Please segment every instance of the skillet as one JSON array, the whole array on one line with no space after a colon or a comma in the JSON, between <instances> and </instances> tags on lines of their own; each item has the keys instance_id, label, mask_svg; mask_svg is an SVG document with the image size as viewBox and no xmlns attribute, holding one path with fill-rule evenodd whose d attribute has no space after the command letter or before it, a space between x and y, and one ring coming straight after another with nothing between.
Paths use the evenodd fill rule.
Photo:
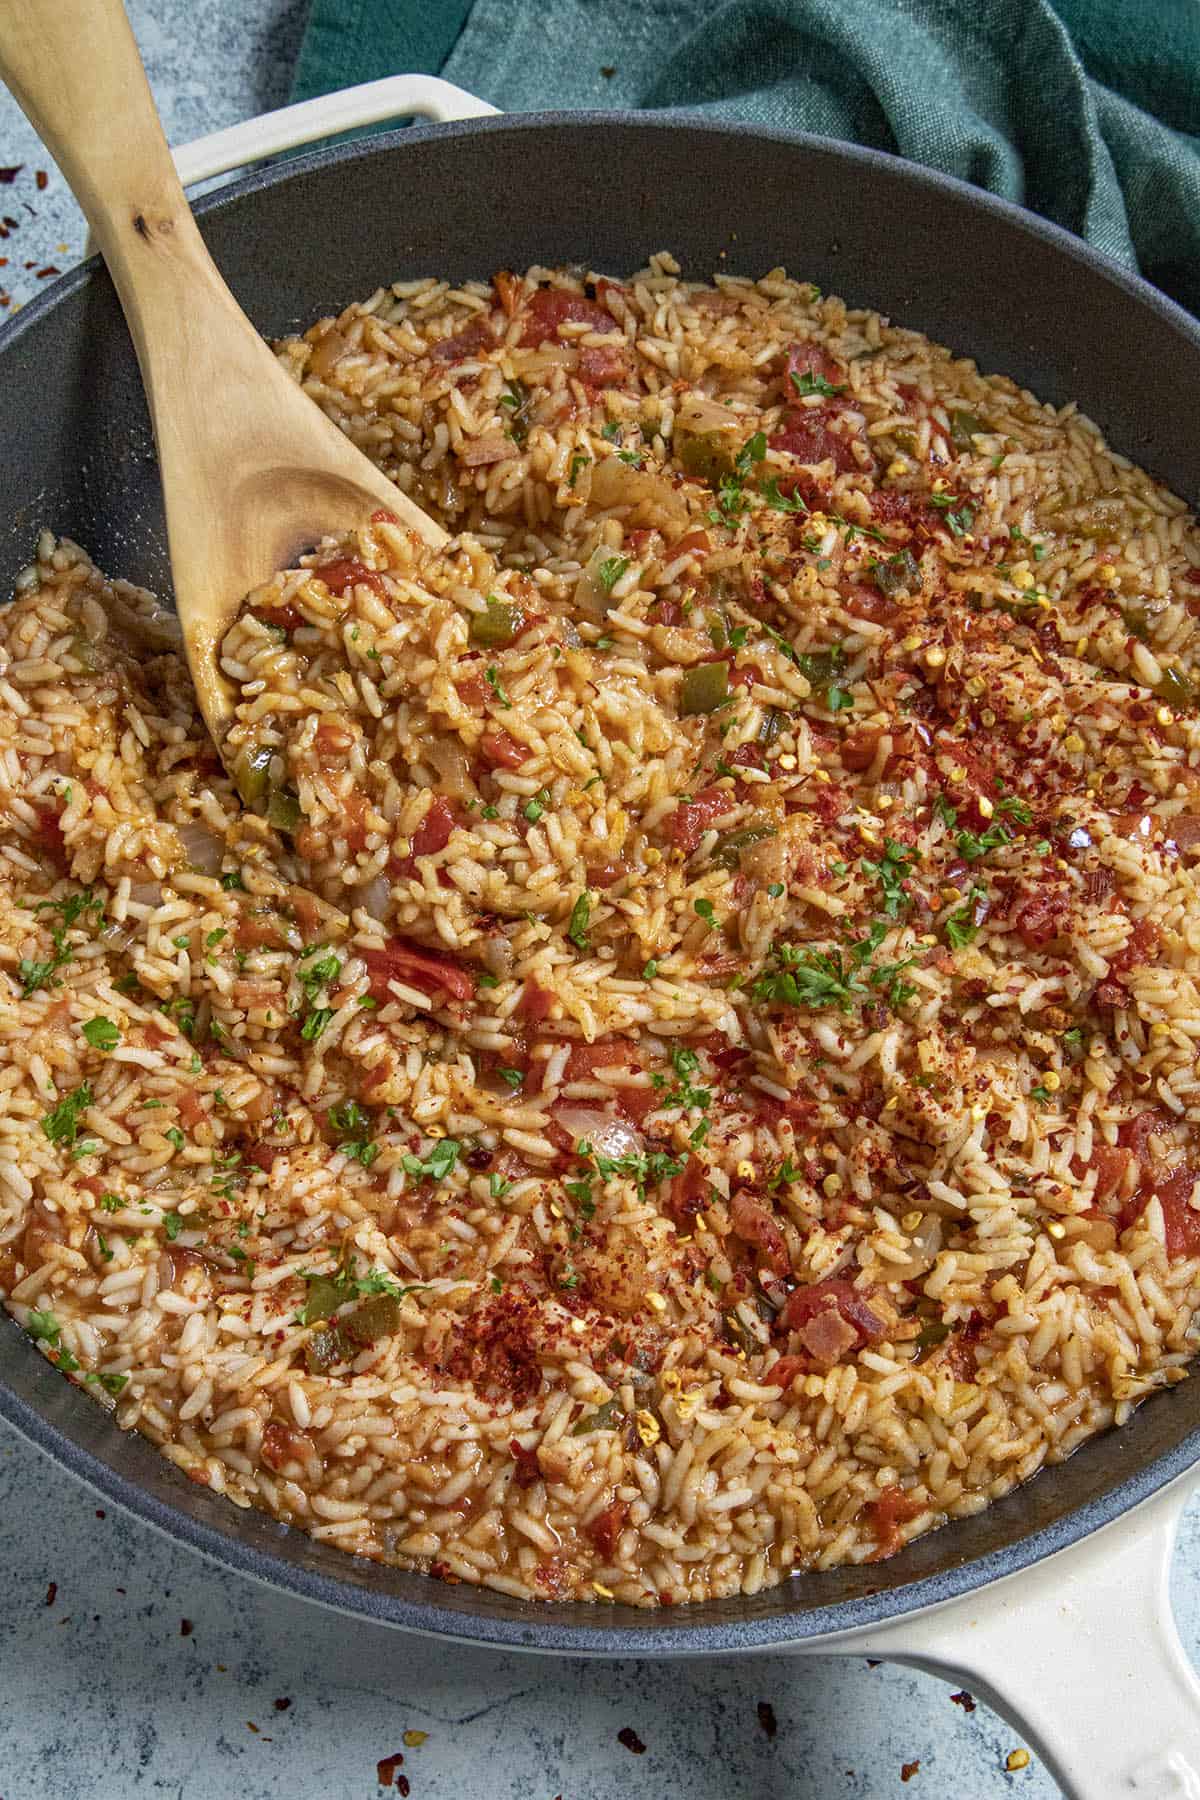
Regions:
<instances>
[{"instance_id":1,"label":"skillet","mask_svg":"<svg viewBox=\"0 0 1200 1800\"><path fill-rule=\"evenodd\" d=\"M240 302L267 336L300 327L399 276L486 277L499 268L575 261L620 277L666 246L696 278L721 269L756 275L781 264L852 303L870 305L1056 402L1075 399L1117 447L1196 505L1200 500L1194 397L1200 390L1200 326L1159 294L1058 229L989 196L874 151L678 115L540 114L417 128L310 154L237 182L196 207L207 241ZM1025 1620L1022 1659L1033 1669L1035 1639L1056 1666L1055 1629L1029 1584L985 1597L987 1585L1068 1551L1064 1581L1109 1597L1110 1612L1091 1620L1102 1672L1120 1660L1113 1639L1164 1632L1164 1645L1139 1678L1160 1704L1080 1794L1130 1793L1134 1753L1157 1780L1137 1791L1200 1795L1200 1710L1168 1623L1146 1598L1161 1589L1172 1499L1153 1501L1200 1459L1200 1390L1192 1381L1146 1403L1124 1430L1099 1438L988 1511L923 1538L886 1563L805 1575L759 1595L661 1611L528 1602L357 1561L194 1486L137 1435L124 1436L3 1317L0 1321L0 1415L62 1464L153 1525L231 1568L348 1613L450 1639L579 1655L710 1655L765 1648L881 1650L961 1672L1002 1703L985 1667L944 1652L945 1623L931 1637L917 1616L927 1611L1009 1623ZM0 333L0 585L9 589L42 524L79 540L106 570L169 592L166 544L151 433L132 349L107 275L95 259L60 279ZM1065 1748L1030 1694L1022 1720L1067 1783L1085 1780L1084 1738ZM1146 1501L1152 1528L1083 1541ZM1172 1733L1192 1736L1192 1762L1169 1741ZM1138 1628L1134 1587L1148 1610Z\"/></svg>"}]
</instances>

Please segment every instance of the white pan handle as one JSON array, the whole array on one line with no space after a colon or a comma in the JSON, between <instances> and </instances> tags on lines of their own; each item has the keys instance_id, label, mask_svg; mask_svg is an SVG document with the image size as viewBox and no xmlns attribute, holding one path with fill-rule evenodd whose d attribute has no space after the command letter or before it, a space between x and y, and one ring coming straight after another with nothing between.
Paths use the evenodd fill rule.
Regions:
<instances>
[{"instance_id":1,"label":"white pan handle","mask_svg":"<svg viewBox=\"0 0 1200 1800\"><path fill-rule=\"evenodd\" d=\"M1170 1603L1169 1571L1181 1513L1195 1486L1189 1476L1121 1520L1027 1573L1006 1579L962 1599L855 1639L852 1650L919 1667L969 1689L1009 1719L1058 1781L1069 1800L1200 1800L1200 1685L1178 1637Z\"/></svg>"},{"instance_id":2,"label":"white pan handle","mask_svg":"<svg viewBox=\"0 0 1200 1800\"><path fill-rule=\"evenodd\" d=\"M176 149L173 153L182 184L187 186L253 162L344 131L413 115L439 122L493 115L498 109L446 80L426 75L396 75L317 97L237 124Z\"/></svg>"}]
</instances>

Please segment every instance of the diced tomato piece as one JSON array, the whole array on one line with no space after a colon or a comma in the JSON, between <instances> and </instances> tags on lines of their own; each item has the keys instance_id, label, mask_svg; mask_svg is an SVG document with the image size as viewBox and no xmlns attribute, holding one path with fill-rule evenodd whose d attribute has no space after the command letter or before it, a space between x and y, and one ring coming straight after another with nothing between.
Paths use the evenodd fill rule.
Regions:
<instances>
[{"instance_id":1,"label":"diced tomato piece","mask_svg":"<svg viewBox=\"0 0 1200 1800\"><path fill-rule=\"evenodd\" d=\"M399 524L399 521L396 514L387 508L381 508L374 511L369 517L372 524L385 523Z\"/></svg>"},{"instance_id":2,"label":"diced tomato piece","mask_svg":"<svg viewBox=\"0 0 1200 1800\"><path fill-rule=\"evenodd\" d=\"M579 295L559 289L539 289L530 299L525 308L526 324L520 340L521 347L535 347L556 337L563 323L582 323L594 332L613 332L618 328L613 316L604 308Z\"/></svg>"},{"instance_id":3,"label":"diced tomato piece","mask_svg":"<svg viewBox=\"0 0 1200 1800\"><path fill-rule=\"evenodd\" d=\"M469 707L478 708L482 706L487 696L487 690L484 678L480 675L472 675L455 682L456 691L463 703Z\"/></svg>"},{"instance_id":4,"label":"diced tomato piece","mask_svg":"<svg viewBox=\"0 0 1200 1800\"><path fill-rule=\"evenodd\" d=\"M656 603L656 617L654 622L669 626L679 625L684 617L681 606L677 602L669 600L661 600Z\"/></svg>"},{"instance_id":5,"label":"diced tomato piece","mask_svg":"<svg viewBox=\"0 0 1200 1800\"><path fill-rule=\"evenodd\" d=\"M316 1450L310 1437L279 1421L272 1419L265 1428L262 1437L260 1454L262 1462L276 1472L291 1461L307 1462L313 1458Z\"/></svg>"},{"instance_id":6,"label":"diced tomato piece","mask_svg":"<svg viewBox=\"0 0 1200 1800\"><path fill-rule=\"evenodd\" d=\"M288 631L292 630L304 623L303 615L290 603L275 607L259 606L255 608L255 615L267 624Z\"/></svg>"},{"instance_id":7,"label":"diced tomato piece","mask_svg":"<svg viewBox=\"0 0 1200 1800\"><path fill-rule=\"evenodd\" d=\"M451 364L466 359L494 346L495 341L490 322L485 316L479 315L457 334L439 341L429 352L431 360Z\"/></svg>"},{"instance_id":8,"label":"diced tomato piece","mask_svg":"<svg viewBox=\"0 0 1200 1800\"><path fill-rule=\"evenodd\" d=\"M803 1356L793 1355L786 1355L781 1357L762 1378L763 1385L769 1386L776 1385L785 1392L789 1389L796 1376L807 1371L809 1366Z\"/></svg>"},{"instance_id":9,"label":"diced tomato piece","mask_svg":"<svg viewBox=\"0 0 1200 1800\"><path fill-rule=\"evenodd\" d=\"M619 860L608 860L587 865L587 883L589 888L607 889L629 873L625 864Z\"/></svg>"},{"instance_id":10,"label":"diced tomato piece","mask_svg":"<svg viewBox=\"0 0 1200 1800\"><path fill-rule=\"evenodd\" d=\"M671 831L673 844L688 856L694 851L704 833L717 818L730 811L734 803L731 795L727 791L711 788L700 791L692 801L679 804L671 817Z\"/></svg>"},{"instance_id":11,"label":"diced tomato piece","mask_svg":"<svg viewBox=\"0 0 1200 1800\"><path fill-rule=\"evenodd\" d=\"M763 671L755 664L749 663L744 665L731 668L729 675L729 687L734 688L742 687L747 688L763 681Z\"/></svg>"},{"instance_id":12,"label":"diced tomato piece","mask_svg":"<svg viewBox=\"0 0 1200 1800\"><path fill-rule=\"evenodd\" d=\"M710 538L705 530L694 530L687 533L670 546L668 554L672 560L686 553L705 555L710 549Z\"/></svg>"},{"instance_id":13,"label":"diced tomato piece","mask_svg":"<svg viewBox=\"0 0 1200 1800\"><path fill-rule=\"evenodd\" d=\"M526 977L522 993L514 1010L516 1015L531 1022L539 1022L548 1017L554 1003L555 997L552 991L543 987L532 977Z\"/></svg>"},{"instance_id":14,"label":"diced tomato piece","mask_svg":"<svg viewBox=\"0 0 1200 1800\"><path fill-rule=\"evenodd\" d=\"M411 839L411 852L414 857L421 857L439 852L445 848L457 823L456 809L450 800L443 796L436 794Z\"/></svg>"},{"instance_id":15,"label":"diced tomato piece","mask_svg":"<svg viewBox=\"0 0 1200 1800\"><path fill-rule=\"evenodd\" d=\"M472 971L463 967L450 954L430 950L393 937L382 950L365 950L362 954L370 975L370 991L379 1004L386 1004L392 997L388 983L395 980L431 996L441 992L463 1001L474 997L478 976Z\"/></svg>"},{"instance_id":16,"label":"diced tomato piece","mask_svg":"<svg viewBox=\"0 0 1200 1800\"><path fill-rule=\"evenodd\" d=\"M617 1092L620 1108L633 1124L640 1126L648 1115L659 1107L661 1103L659 1094L653 1087L629 1084L621 1086Z\"/></svg>"},{"instance_id":17,"label":"diced tomato piece","mask_svg":"<svg viewBox=\"0 0 1200 1800\"><path fill-rule=\"evenodd\" d=\"M904 1545L899 1527L917 1517L926 1509L924 1504L913 1499L898 1486L889 1486L882 1491L878 1498L867 1505L865 1515L878 1547L869 1560L874 1561L884 1560L897 1552Z\"/></svg>"},{"instance_id":18,"label":"diced tomato piece","mask_svg":"<svg viewBox=\"0 0 1200 1800\"><path fill-rule=\"evenodd\" d=\"M1187 1162L1157 1186L1157 1192L1164 1219L1166 1250L1169 1258L1190 1257L1200 1254L1200 1213L1190 1203L1199 1172Z\"/></svg>"},{"instance_id":19,"label":"diced tomato piece","mask_svg":"<svg viewBox=\"0 0 1200 1800\"><path fill-rule=\"evenodd\" d=\"M480 741L480 750L491 766L512 769L520 768L528 760L531 753L527 747L521 744L502 728L484 733Z\"/></svg>"},{"instance_id":20,"label":"diced tomato piece","mask_svg":"<svg viewBox=\"0 0 1200 1800\"><path fill-rule=\"evenodd\" d=\"M562 1078L565 1082L587 1079L596 1069L616 1066L639 1067L641 1062L638 1046L629 1038L607 1038L594 1043L573 1043Z\"/></svg>"},{"instance_id":21,"label":"diced tomato piece","mask_svg":"<svg viewBox=\"0 0 1200 1800\"><path fill-rule=\"evenodd\" d=\"M858 466L848 437L830 428L830 414L823 408L789 408L785 412L779 428L768 440L771 448L788 454L805 464L816 464L831 458L838 472L854 471Z\"/></svg>"},{"instance_id":22,"label":"diced tomato piece","mask_svg":"<svg viewBox=\"0 0 1200 1800\"><path fill-rule=\"evenodd\" d=\"M628 1513L628 1502L616 1499L584 1527L585 1533L591 1540L600 1556L608 1562L613 1556Z\"/></svg>"},{"instance_id":23,"label":"diced tomato piece","mask_svg":"<svg viewBox=\"0 0 1200 1800\"><path fill-rule=\"evenodd\" d=\"M843 594L843 602L847 611L857 618L884 625L894 622L901 610L894 601L874 587L863 583L852 583Z\"/></svg>"},{"instance_id":24,"label":"diced tomato piece","mask_svg":"<svg viewBox=\"0 0 1200 1800\"><path fill-rule=\"evenodd\" d=\"M191 1129L199 1125L206 1117L205 1110L194 1088L186 1087L179 1090L176 1097L177 1107L181 1120Z\"/></svg>"},{"instance_id":25,"label":"diced tomato piece","mask_svg":"<svg viewBox=\"0 0 1200 1800\"><path fill-rule=\"evenodd\" d=\"M630 376L630 366L620 346L583 346L579 352L577 370L580 380L586 385L597 391L622 385ZM613 325L610 319L609 328Z\"/></svg>"},{"instance_id":26,"label":"diced tomato piece","mask_svg":"<svg viewBox=\"0 0 1200 1800\"><path fill-rule=\"evenodd\" d=\"M60 820L60 811L55 807L38 805L36 809L38 819L37 830L37 841L55 868L64 873L68 870L70 861Z\"/></svg>"},{"instance_id":27,"label":"diced tomato piece","mask_svg":"<svg viewBox=\"0 0 1200 1800\"><path fill-rule=\"evenodd\" d=\"M784 1274L789 1266L786 1242L778 1222L771 1210L753 1195L744 1189L735 1192L730 1204L730 1217L734 1233L740 1238L760 1250L765 1264L777 1274Z\"/></svg>"},{"instance_id":28,"label":"diced tomato piece","mask_svg":"<svg viewBox=\"0 0 1200 1800\"><path fill-rule=\"evenodd\" d=\"M867 727L848 733L841 743L841 759L844 767L849 771L857 773L865 772L875 761L881 734L878 729Z\"/></svg>"},{"instance_id":29,"label":"diced tomato piece","mask_svg":"<svg viewBox=\"0 0 1200 1800\"><path fill-rule=\"evenodd\" d=\"M846 383L846 371L844 365L824 347L811 340L802 340L790 346L786 353L784 376L788 396L796 391L791 379L793 375L798 379L807 372L825 380L831 385L840 386Z\"/></svg>"},{"instance_id":30,"label":"diced tomato piece","mask_svg":"<svg viewBox=\"0 0 1200 1800\"><path fill-rule=\"evenodd\" d=\"M1096 1170L1095 1199L1099 1201L1120 1192L1124 1185L1129 1166L1135 1159L1133 1150L1096 1141L1094 1144L1089 1166Z\"/></svg>"},{"instance_id":31,"label":"diced tomato piece","mask_svg":"<svg viewBox=\"0 0 1200 1800\"><path fill-rule=\"evenodd\" d=\"M366 585L382 598L387 591L383 575L371 570L359 560L354 558L340 558L314 568L311 573L323 581L331 593L344 597L353 586L360 584Z\"/></svg>"}]
</instances>

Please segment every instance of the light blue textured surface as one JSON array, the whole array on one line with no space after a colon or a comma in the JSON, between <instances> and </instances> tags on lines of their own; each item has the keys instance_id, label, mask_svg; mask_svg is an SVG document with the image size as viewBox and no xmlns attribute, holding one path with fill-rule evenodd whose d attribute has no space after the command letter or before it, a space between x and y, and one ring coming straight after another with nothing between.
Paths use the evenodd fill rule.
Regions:
<instances>
[{"instance_id":1,"label":"light blue textured surface","mask_svg":"<svg viewBox=\"0 0 1200 1800\"><path fill-rule=\"evenodd\" d=\"M0 1425L0 1558L7 1598L0 1620L0 1794L4 1800L120 1800L145 1794L180 1800L338 1800L379 1795L375 1763L399 1751L414 1800L624 1800L836 1800L911 1793L913 1800L987 1800L1013 1792L1028 1800L1051 1800L1058 1790L1037 1763L1014 1775L1003 1767L1019 1736L982 1706L969 1716L936 1679L852 1659L767 1657L723 1663L625 1664L553 1661L456 1649L345 1621L218 1571L106 1506ZM130 8L171 140L178 143L284 101L305 0L142 0ZM19 303L39 288L36 267L67 267L82 251L83 224L56 174L39 193L33 171L50 163L14 106L0 93L0 166L26 165L10 187L0 187L0 212L21 220L5 244L0 286ZM1190 1651L1200 1645L1200 1510L1191 1509L1175 1573L1176 1604ZM778 1728L772 1738L759 1721L759 1702L772 1707ZM617 1737L628 1726L647 1747L635 1755ZM406 1730L429 1733L423 1745L405 1747ZM921 1763L904 1787L901 1766Z\"/></svg>"}]
</instances>

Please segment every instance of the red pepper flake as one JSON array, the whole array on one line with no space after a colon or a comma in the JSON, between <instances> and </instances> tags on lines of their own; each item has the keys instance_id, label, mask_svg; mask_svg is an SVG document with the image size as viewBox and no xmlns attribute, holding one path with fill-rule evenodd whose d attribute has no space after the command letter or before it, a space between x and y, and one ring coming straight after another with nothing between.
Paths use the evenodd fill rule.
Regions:
<instances>
[{"instance_id":1,"label":"red pepper flake","mask_svg":"<svg viewBox=\"0 0 1200 1800\"><path fill-rule=\"evenodd\" d=\"M252 1732L259 1735L260 1729L259 1727L253 1720L247 1720L247 1728Z\"/></svg>"},{"instance_id":2,"label":"red pepper flake","mask_svg":"<svg viewBox=\"0 0 1200 1800\"><path fill-rule=\"evenodd\" d=\"M292 1702L290 1697L275 1698L274 1705L275 1710L279 1712L286 1712L291 1706Z\"/></svg>"},{"instance_id":3,"label":"red pepper flake","mask_svg":"<svg viewBox=\"0 0 1200 1800\"><path fill-rule=\"evenodd\" d=\"M0 168L0 184L10 185L14 182L24 165L17 165L10 167Z\"/></svg>"},{"instance_id":4,"label":"red pepper flake","mask_svg":"<svg viewBox=\"0 0 1200 1800\"><path fill-rule=\"evenodd\" d=\"M19 226L19 220L8 215L4 215L3 222L6 227L11 230L16 230Z\"/></svg>"},{"instance_id":5,"label":"red pepper flake","mask_svg":"<svg viewBox=\"0 0 1200 1800\"><path fill-rule=\"evenodd\" d=\"M51 1581L48 1585L45 1601L45 1606L50 1607L54 1605L58 1589L56 1582Z\"/></svg>"},{"instance_id":6,"label":"red pepper flake","mask_svg":"<svg viewBox=\"0 0 1200 1800\"><path fill-rule=\"evenodd\" d=\"M379 1785L385 1788L390 1788L394 1784L398 1787L404 1776L398 1776L397 1772L404 1761L403 1753L398 1752L377 1762L377 1778Z\"/></svg>"},{"instance_id":7,"label":"red pepper flake","mask_svg":"<svg viewBox=\"0 0 1200 1800\"><path fill-rule=\"evenodd\" d=\"M39 169L35 173L35 178L36 186L39 191L43 191L47 188L49 179L47 170Z\"/></svg>"},{"instance_id":8,"label":"red pepper flake","mask_svg":"<svg viewBox=\"0 0 1200 1800\"><path fill-rule=\"evenodd\" d=\"M61 273L60 269L55 265L49 264L37 270L37 278L43 278L56 276Z\"/></svg>"},{"instance_id":9,"label":"red pepper flake","mask_svg":"<svg viewBox=\"0 0 1200 1800\"><path fill-rule=\"evenodd\" d=\"M774 1739L778 1730L778 1722L772 1705L766 1701L758 1701L757 1706L757 1716L760 1727L770 1739Z\"/></svg>"},{"instance_id":10,"label":"red pepper flake","mask_svg":"<svg viewBox=\"0 0 1200 1800\"><path fill-rule=\"evenodd\" d=\"M951 1702L962 1707L965 1713L970 1714L976 1710L977 1704L970 1693L966 1690L961 1690L949 1696Z\"/></svg>"},{"instance_id":11,"label":"red pepper flake","mask_svg":"<svg viewBox=\"0 0 1200 1800\"><path fill-rule=\"evenodd\" d=\"M633 1754L640 1755L645 1753L646 1746L632 1727L624 1727L617 1734L618 1741Z\"/></svg>"},{"instance_id":12,"label":"red pepper flake","mask_svg":"<svg viewBox=\"0 0 1200 1800\"><path fill-rule=\"evenodd\" d=\"M185 1638L193 1634L194 1626L192 1621L186 1618L182 1618L180 1622L180 1635Z\"/></svg>"},{"instance_id":13,"label":"red pepper flake","mask_svg":"<svg viewBox=\"0 0 1200 1800\"><path fill-rule=\"evenodd\" d=\"M106 1518L106 1513L104 1509L96 1509L95 1514L96 1518L102 1520Z\"/></svg>"},{"instance_id":14,"label":"red pepper flake","mask_svg":"<svg viewBox=\"0 0 1200 1800\"><path fill-rule=\"evenodd\" d=\"M912 1779L918 1772L920 1768L920 1762L919 1759L902 1765L900 1775L901 1781L906 1783Z\"/></svg>"}]
</instances>

